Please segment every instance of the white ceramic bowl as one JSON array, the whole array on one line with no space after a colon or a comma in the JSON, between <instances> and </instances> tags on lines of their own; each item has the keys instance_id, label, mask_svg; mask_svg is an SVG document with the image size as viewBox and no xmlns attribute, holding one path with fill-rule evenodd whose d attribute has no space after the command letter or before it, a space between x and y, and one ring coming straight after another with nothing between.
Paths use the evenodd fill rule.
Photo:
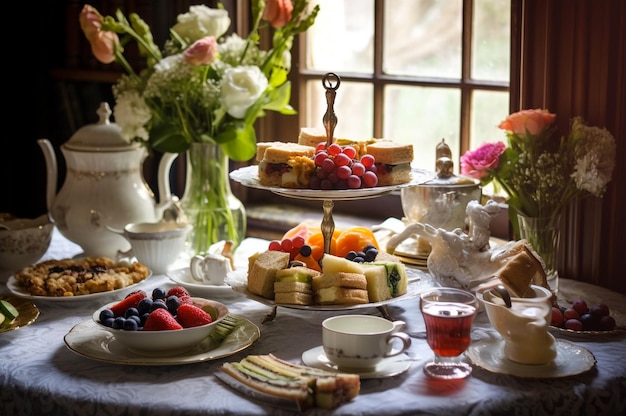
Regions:
<instances>
[{"instance_id":1,"label":"white ceramic bowl","mask_svg":"<svg viewBox=\"0 0 626 416\"><path fill-rule=\"evenodd\" d=\"M120 301L115 301L103 306L95 311L92 316L93 321L101 328L108 331L122 344L127 347L130 351L140 355L149 356L170 356L182 354L192 349L209 336L217 324L227 316L229 312L227 306L219 302L202 298L192 297L194 304L201 307L208 304L214 307L217 311L217 318L209 324L190 328L184 328L180 330L146 331L129 331L107 327L99 322L99 318L101 310L109 308Z\"/></svg>"},{"instance_id":2,"label":"white ceramic bowl","mask_svg":"<svg viewBox=\"0 0 626 416\"><path fill-rule=\"evenodd\" d=\"M49 219L46 214L34 219L15 218L10 216L0 216L0 270L5 270L15 272L35 263L44 255L50 244L54 225Z\"/></svg>"}]
</instances>

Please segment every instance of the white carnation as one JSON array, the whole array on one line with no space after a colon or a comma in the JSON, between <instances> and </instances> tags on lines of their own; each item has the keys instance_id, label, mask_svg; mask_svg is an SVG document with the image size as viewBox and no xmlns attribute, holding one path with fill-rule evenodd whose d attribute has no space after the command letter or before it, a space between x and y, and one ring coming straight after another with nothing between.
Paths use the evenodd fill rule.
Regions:
<instances>
[{"instance_id":1,"label":"white carnation","mask_svg":"<svg viewBox=\"0 0 626 416\"><path fill-rule=\"evenodd\" d=\"M144 141L148 141L149 135L146 126L152 117L151 111L142 97L135 91L127 91L116 97L116 104L113 113L115 121L121 128L121 136L129 142L138 138Z\"/></svg>"}]
</instances>

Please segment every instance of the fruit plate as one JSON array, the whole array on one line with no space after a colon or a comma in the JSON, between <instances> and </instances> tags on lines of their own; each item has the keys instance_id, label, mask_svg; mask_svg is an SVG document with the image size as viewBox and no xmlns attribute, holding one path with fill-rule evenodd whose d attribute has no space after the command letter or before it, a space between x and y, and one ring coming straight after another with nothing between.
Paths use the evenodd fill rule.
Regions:
<instances>
[{"instance_id":1,"label":"fruit plate","mask_svg":"<svg viewBox=\"0 0 626 416\"><path fill-rule=\"evenodd\" d=\"M422 280L424 283L432 281L429 279L422 279L424 272L420 270L411 268L407 268L407 274L408 282L406 294L388 300L377 302L372 302L364 304L342 305L308 305L278 304L271 300L255 294L251 292L247 289L247 270L235 270L227 275L226 283L230 285L232 289L244 295L250 299L269 306L279 306L292 309L319 311L352 310L356 309L373 308L387 305L416 297L423 291L427 289L427 285L421 284Z\"/></svg>"},{"instance_id":2,"label":"fruit plate","mask_svg":"<svg viewBox=\"0 0 626 416\"><path fill-rule=\"evenodd\" d=\"M252 165L235 170L230 173L230 178L239 183L247 187L271 191L279 195L292 198L310 200L342 200L365 199L383 195L407 186L416 185L429 179L433 176L419 170L413 169L411 173L412 177L411 181L404 184L389 186L379 186L372 188L349 189L343 190L328 190L296 189L261 185L258 178L258 165Z\"/></svg>"},{"instance_id":3,"label":"fruit plate","mask_svg":"<svg viewBox=\"0 0 626 416\"><path fill-rule=\"evenodd\" d=\"M595 340L599 341L619 335L626 335L626 318L613 304L610 310L610 315L615 319L616 327L612 330L605 331L597 330L576 330L550 325L548 328L553 335L574 339ZM559 306L566 308L571 306L572 302L566 299L558 299ZM594 298L594 305L596 302Z\"/></svg>"},{"instance_id":4,"label":"fruit plate","mask_svg":"<svg viewBox=\"0 0 626 416\"><path fill-rule=\"evenodd\" d=\"M16 308L19 314L11 323L4 326L0 326L0 333L11 331L32 324L38 317L40 312L36 306L27 300L16 296L5 294L0 294L0 299L7 301Z\"/></svg>"},{"instance_id":5,"label":"fruit plate","mask_svg":"<svg viewBox=\"0 0 626 416\"><path fill-rule=\"evenodd\" d=\"M64 302L74 302L92 300L113 294L120 295L128 293L148 280L152 276L152 272L150 271L147 277L141 281L123 288L115 289L116 290L81 295L56 297L52 296L47 296L31 295L27 290L20 286L14 276L10 276L7 282L7 287L11 293L21 298L39 301Z\"/></svg>"},{"instance_id":6,"label":"fruit plate","mask_svg":"<svg viewBox=\"0 0 626 416\"><path fill-rule=\"evenodd\" d=\"M232 355L247 348L260 338L260 329L250 321L242 317L236 317L244 322L236 328L219 344L209 336L193 349L180 355L164 357L144 356L133 353L115 339L114 335L98 326L93 320L82 322L73 327L64 337L65 344L73 352L84 357L104 362L116 364L153 366L154 365L178 365L195 363L214 360Z\"/></svg>"}]
</instances>

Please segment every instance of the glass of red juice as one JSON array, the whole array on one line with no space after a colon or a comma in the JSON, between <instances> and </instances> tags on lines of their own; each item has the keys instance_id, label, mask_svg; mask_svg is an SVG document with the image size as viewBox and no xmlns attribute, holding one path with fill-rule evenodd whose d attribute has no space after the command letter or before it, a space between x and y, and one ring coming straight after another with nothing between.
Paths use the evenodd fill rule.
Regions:
<instances>
[{"instance_id":1,"label":"glass of red juice","mask_svg":"<svg viewBox=\"0 0 626 416\"><path fill-rule=\"evenodd\" d=\"M471 293L461 289L441 287L430 289L420 295L420 308L425 324L428 345L434 353L434 359L424 365L423 372L429 376L441 379L460 379L468 377L472 371L471 365L465 361L463 354L470 344L471 340L471 329L478 305L476 297Z\"/></svg>"}]
</instances>

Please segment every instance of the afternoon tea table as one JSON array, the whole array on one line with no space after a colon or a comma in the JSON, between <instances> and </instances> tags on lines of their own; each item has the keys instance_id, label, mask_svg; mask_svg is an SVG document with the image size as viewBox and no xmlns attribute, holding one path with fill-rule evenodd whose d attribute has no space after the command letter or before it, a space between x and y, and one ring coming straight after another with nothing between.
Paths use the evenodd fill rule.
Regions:
<instances>
[{"instance_id":1,"label":"afternoon tea table","mask_svg":"<svg viewBox=\"0 0 626 416\"><path fill-rule=\"evenodd\" d=\"M86 353L70 348L65 339L70 331L86 331L82 338L99 337L89 326L92 312L101 305L119 299L122 293L112 293L85 300L51 300L29 299L41 313L33 323L14 330L0 333L0 415L262 415L266 414L403 415L611 415L626 414L626 332L622 330L605 335L571 335L556 331L555 336L561 348L555 366L516 366L497 358L499 337L482 310L474 321L470 350L474 351L474 372L465 381L434 381L425 376L421 367L433 354L426 343L424 323L419 311L418 297L413 295L384 306L392 318L405 321L413 343L404 357L374 372L361 375L360 393L356 398L330 411L314 408L301 412L294 406L253 398L225 383L216 376L224 362L237 362L252 354L270 354L301 365L304 353L309 357L320 348L322 339L321 322L332 315L353 313L378 315L382 310L376 307L341 310L305 310L279 306L272 321L266 319L273 307L231 290L218 291L211 297L227 305L231 313L246 320L249 334L259 329L258 340L253 336L238 346L236 342L222 357L214 358L208 353L198 356L165 359L136 357L130 352L98 351L98 339L91 340L91 350ZM622 326L626 315L626 296L582 282L561 278L559 297L570 301L578 297L607 304ZM81 250L55 230L52 243L43 259L58 259L80 255ZM266 248L267 241L250 238L245 240L235 254L236 268L247 267L247 255ZM177 284L167 275L154 275L137 287L150 292L157 287L169 288ZM442 284L423 271L412 270L412 276L418 276L411 293ZM0 283L0 294L10 294L6 283Z\"/></svg>"}]
</instances>

